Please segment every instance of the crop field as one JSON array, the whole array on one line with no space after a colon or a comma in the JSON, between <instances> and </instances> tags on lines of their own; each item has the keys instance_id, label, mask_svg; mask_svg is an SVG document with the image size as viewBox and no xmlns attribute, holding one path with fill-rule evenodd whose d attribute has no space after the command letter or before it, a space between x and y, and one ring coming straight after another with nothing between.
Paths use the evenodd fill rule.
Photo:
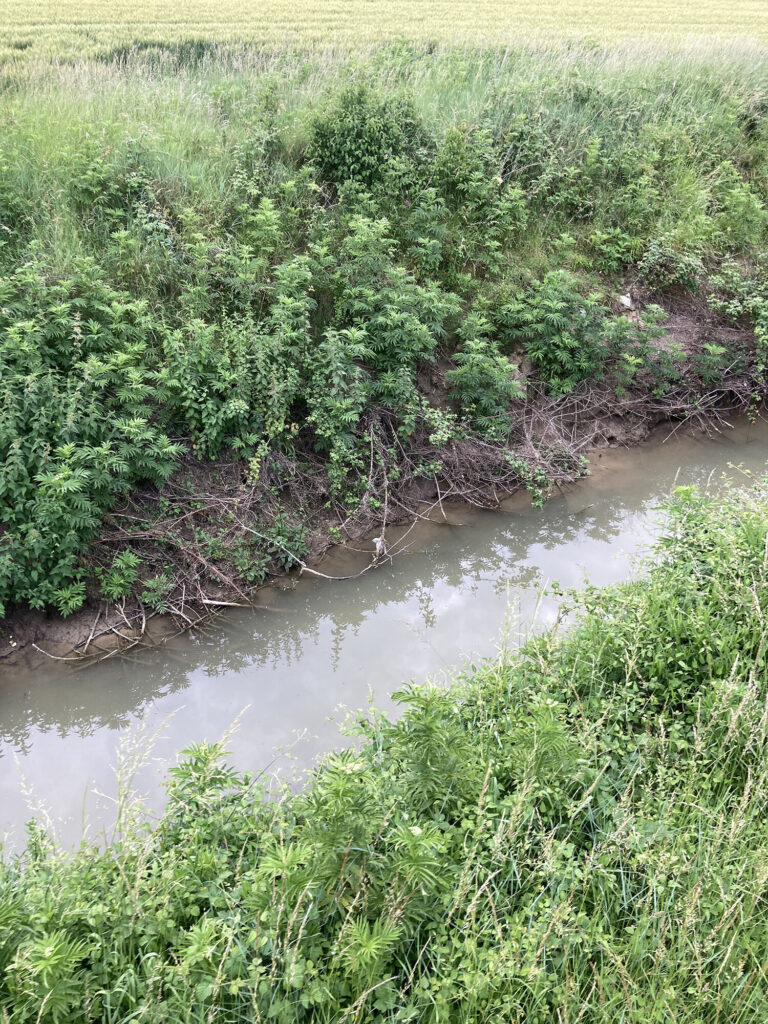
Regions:
<instances>
[{"instance_id":1,"label":"crop field","mask_svg":"<svg viewBox=\"0 0 768 1024\"><path fill-rule=\"evenodd\" d=\"M747 37L762 43L768 42L768 4L763 0L642 0L624 5L612 0L481 0L477 4L451 0L394 0L293 0L191 0L183 4L167 0L42 0L32 4L22 0L5 0L0 9L0 56L28 59L31 54L70 56L100 55L129 45L169 45L195 41L309 45L351 43L398 38L454 43L458 42L515 44L523 37L577 36L598 41L640 36L695 37Z\"/></svg>"}]
</instances>

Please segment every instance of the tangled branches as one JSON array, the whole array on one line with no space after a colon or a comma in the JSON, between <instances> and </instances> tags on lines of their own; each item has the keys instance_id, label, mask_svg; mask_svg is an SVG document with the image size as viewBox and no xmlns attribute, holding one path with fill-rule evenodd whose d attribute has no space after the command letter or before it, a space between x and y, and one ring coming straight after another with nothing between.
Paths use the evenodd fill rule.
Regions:
<instances>
[{"instance_id":1,"label":"tangled branches","mask_svg":"<svg viewBox=\"0 0 768 1024\"><path fill-rule=\"evenodd\" d=\"M658 398L638 389L619 397L608 383L585 382L566 396L550 397L542 390L532 393L512 417L507 442L497 444L467 433L437 447L428 425L420 422L410 436L402 437L390 412L374 407L367 414L368 459L345 493L333 493L326 465L307 444L290 455L277 450L261 461L256 474L245 475L242 460L206 462L190 459L162 490L150 489L132 495L110 517L91 554L94 571L104 579L118 552L128 547L141 557L143 589L133 598L98 603L93 622L66 660L101 658L158 639L147 626L156 613L162 613L165 633L197 627L223 608L251 605L258 590L285 572L334 580L353 578L329 576L318 567L319 559L332 544L364 539L368 560L353 577L391 560L407 547L410 530L398 531L397 543L389 543L388 530L395 524L445 518L444 502L452 501L490 509L511 493L525 487L536 502L543 502L553 486L569 483L586 473L586 454L599 447L637 442L659 423L670 423L670 434L685 425L709 428L733 411L746 408L754 397L754 378L733 374L706 393L684 385Z\"/></svg>"}]
</instances>

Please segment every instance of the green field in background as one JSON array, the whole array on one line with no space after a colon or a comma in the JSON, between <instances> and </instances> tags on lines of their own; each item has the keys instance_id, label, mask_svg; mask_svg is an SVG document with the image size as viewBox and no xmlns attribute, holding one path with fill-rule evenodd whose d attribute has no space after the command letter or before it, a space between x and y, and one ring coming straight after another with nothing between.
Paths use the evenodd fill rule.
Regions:
<instances>
[{"instance_id":1,"label":"green field in background","mask_svg":"<svg viewBox=\"0 0 768 1024\"><path fill-rule=\"evenodd\" d=\"M759 43L768 43L768 3L764 0L641 0L629 5L610 0L480 0L476 4L453 0L394 0L237 0L133 0L56 0L6 0L0 7L0 56L25 54L92 55L135 44L174 44L191 41L320 44L357 43L395 38L473 43L513 44L523 38L576 36L605 40L641 36L696 37L748 37Z\"/></svg>"}]
</instances>

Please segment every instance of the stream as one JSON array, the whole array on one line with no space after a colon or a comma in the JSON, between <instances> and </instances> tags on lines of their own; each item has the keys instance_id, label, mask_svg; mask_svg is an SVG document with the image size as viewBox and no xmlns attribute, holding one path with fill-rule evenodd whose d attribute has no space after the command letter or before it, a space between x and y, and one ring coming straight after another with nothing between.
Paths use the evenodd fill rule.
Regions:
<instances>
[{"instance_id":1,"label":"stream","mask_svg":"<svg viewBox=\"0 0 768 1024\"><path fill-rule=\"evenodd\" d=\"M445 507L445 522L421 522L408 533L404 554L355 579L335 583L307 576L282 581L262 591L255 608L227 610L205 626L152 648L74 671L53 664L34 670L0 668L0 835L7 853L24 847L24 821L40 817L67 847L85 835L97 842L112 836L119 780L143 796L150 814L163 808L162 777L185 745L226 736L230 762L243 769L272 772L295 784L321 754L350 741L338 732L346 714L373 702L380 708L392 707L390 694L408 680L448 682L457 668L497 651L503 634L514 645L532 628L547 626L557 614L556 600L541 593L552 580L567 588L584 583L606 584L628 577L634 561L658 533L664 518L658 506L677 484L695 484L703 489L723 486L723 473L740 485L764 471L768 455L768 421L739 421L716 435L688 434L664 426L639 448L607 450L592 457L590 477L556 493L543 509L534 509L523 495L514 496L493 513L463 506ZM318 568L328 575L350 575L370 563L370 542L332 551ZM391 544L398 531L386 532Z\"/></svg>"}]
</instances>

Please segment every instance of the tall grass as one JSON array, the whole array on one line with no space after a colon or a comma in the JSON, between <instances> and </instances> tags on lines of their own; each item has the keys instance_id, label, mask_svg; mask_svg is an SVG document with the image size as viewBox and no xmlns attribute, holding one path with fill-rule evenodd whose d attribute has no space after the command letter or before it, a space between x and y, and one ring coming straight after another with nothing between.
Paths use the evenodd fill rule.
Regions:
<instances>
[{"instance_id":1,"label":"tall grass","mask_svg":"<svg viewBox=\"0 0 768 1024\"><path fill-rule=\"evenodd\" d=\"M768 104L768 67L762 47L745 44L635 42L606 46L547 44L518 45L513 48L425 48L404 43L358 50L353 58L345 48L325 47L308 56L283 47L274 50L214 48L195 61L183 52L156 53L134 50L121 62L82 60L57 65L35 60L6 73L6 91L0 95L0 123L3 128L2 155L26 207L28 235L37 239L62 271L83 248L101 256L105 241L89 242L91 227L72 211L69 192L89 159L101 154L138 155L168 204L192 206L210 221L214 233L222 231L245 148L255 146L255 135L267 131L275 156L267 173L277 181L290 178L304 161L312 123L344 86L365 81L381 96L405 96L437 138L461 123L488 128L501 138L516 124L545 125L548 150L561 168L583 166L585 151L598 140L602 154L642 147L662 154L668 179L656 198L657 231L695 232L717 182L717 161L732 157L761 196L768 192L765 164L761 156L764 112ZM577 232L580 223L615 222L609 197L598 192L567 228ZM531 225L535 235L563 226L559 216L550 229L549 219ZM754 120L754 141L745 139L744 125Z\"/></svg>"},{"instance_id":2,"label":"tall grass","mask_svg":"<svg viewBox=\"0 0 768 1024\"><path fill-rule=\"evenodd\" d=\"M768 632L768 490L726 495L715 507L686 488L671 501L671 526L646 574L635 582L575 598L580 621L566 636L546 635L475 669L449 692L411 686L399 695L405 713L396 724L379 715L361 722L364 749L332 755L319 768L305 793L265 802L260 782L224 767L219 747L195 747L171 774L168 810L153 833L132 822L124 839L105 853L85 848L73 857L62 856L33 828L27 855L0 868L0 1006L8 1021L533 1021L754 1023L768 1014L765 811L768 801L766 643Z\"/></svg>"}]
</instances>

